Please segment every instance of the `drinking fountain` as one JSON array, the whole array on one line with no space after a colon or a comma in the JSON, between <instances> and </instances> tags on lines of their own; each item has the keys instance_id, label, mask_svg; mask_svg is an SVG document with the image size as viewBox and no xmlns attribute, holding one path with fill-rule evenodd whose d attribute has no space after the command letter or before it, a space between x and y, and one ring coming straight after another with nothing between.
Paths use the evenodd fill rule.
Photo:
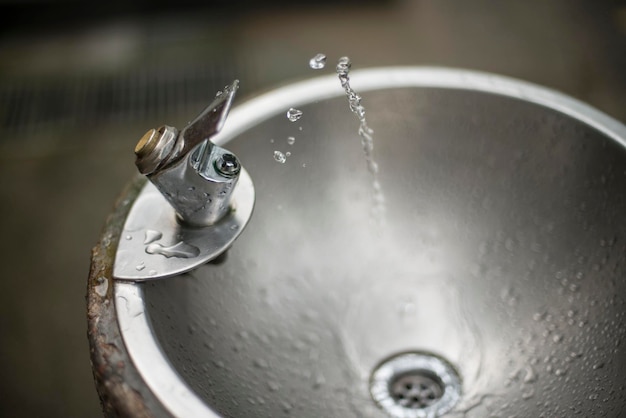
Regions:
<instances>
[{"instance_id":1,"label":"drinking fountain","mask_svg":"<svg viewBox=\"0 0 626 418\"><path fill-rule=\"evenodd\" d=\"M141 174L130 182L107 221L99 243L94 247L88 285L88 330L95 381L106 416L175 417L340 417L405 418L527 416L618 416L626 414L626 304L626 126L585 104L546 88L500 76L463 70L425 67L387 67L351 72L351 85L361 96L373 134L377 182L385 204L384 214L372 213L373 182L362 151L358 125L335 74L293 83L235 105L226 118L237 84L227 87L196 120L180 132L168 126L148 131L135 148ZM218 210L196 217L179 208L195 206L199 199ZM176 168L175 183L155 179L153 173ZM291 107L303 115L294 122L285 116ZM274 160L276 150L286 158Z\"/></svg>"}]
</instances>

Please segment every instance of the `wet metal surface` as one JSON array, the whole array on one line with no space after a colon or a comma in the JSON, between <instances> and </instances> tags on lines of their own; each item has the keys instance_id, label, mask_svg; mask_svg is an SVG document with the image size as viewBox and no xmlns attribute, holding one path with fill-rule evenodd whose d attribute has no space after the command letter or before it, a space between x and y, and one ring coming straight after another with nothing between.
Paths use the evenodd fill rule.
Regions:
<instances>
[{"instance_id":1,"label":"wet metal surface","mask_svg":"<svg viewBox=\"0 0 626 418\"><path fill-rule=\"evenodd\" d=\"M115 285L115 294L126 302L118 307L123 340L151 391L175 413L190 403L177 401L192 395L203 400L194 416L277 416L287 411L299 416L345 416L386 417L370 397L370 373L387 358L406 352L430 353L450 364L455 373L432 369L445 385L458 387L459 398L448 415L471 417L573 413L582 415L622 413L626 407L626 393L622 390L626 368L623 353L626 282L626 226L620 222L626 207L626 127L584 105L550 91L496 76L429 68L380 68L353 74L353 82L360 87L375 131L380 180L388 205L384 229L372 221L369 175L343 94L332 76L280 89L242 105L230 115L234 128L222 131L228 147L238 154L255 180L257 197L255 216L222 263L203 265L187 274L153 283ZM298 137L289 159L282 165L273 160L271 137L286 138L296 128ZM403 417L431 417L437 410L406 408L377 399ZM285 120L284 111L292 103L302 110L301 131ZM612 392L610 401L598 402L598 397L579 398L593 380L595 394ZM183 382L177 385L155 370L162 367L171 374L170 363Z\"/></svg>"}]
</instances>

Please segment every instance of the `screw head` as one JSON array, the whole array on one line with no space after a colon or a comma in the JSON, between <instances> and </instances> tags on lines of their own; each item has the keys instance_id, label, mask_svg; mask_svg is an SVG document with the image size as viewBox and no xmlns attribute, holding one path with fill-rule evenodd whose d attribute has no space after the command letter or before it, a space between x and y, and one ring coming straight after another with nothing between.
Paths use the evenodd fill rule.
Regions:
<instances>
[{"instance_id":1,"label":"screw head","mask_svg":"<svg viewBox=\"0 0 626 418\"><path fill-rule=\"evenodd\" d=\"M218 172L222 175L226 177L234 177L240 172L241 166L237 158L234 154L226 153L219 156L215 162L215 167Z\"/></svg>"}]
</instances>

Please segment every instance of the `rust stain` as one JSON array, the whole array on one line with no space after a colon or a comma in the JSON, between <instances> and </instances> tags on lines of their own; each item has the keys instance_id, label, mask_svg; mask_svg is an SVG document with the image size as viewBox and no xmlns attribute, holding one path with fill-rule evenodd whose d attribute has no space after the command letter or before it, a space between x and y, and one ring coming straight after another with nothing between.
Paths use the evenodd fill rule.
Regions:
<instances>
[{"instance_id":1,"label":"rust stain","mask_svg":"<svg viewBox=\"0 0 626 418\"><path fill-rule=\"evenodd\" d=\"M145 385L132 365L124 346L117 323L113 295L113 287L112 268L118 241L127 215L134 200L145 181L138 177L130 183L117 202L115 209L106 222L100 242L93 248L86 295L87 309L88 334L93 374L96 386L105 415L109 417L133 417L148 418L153 417L159 404ZM96 291L96 287L103 284L104 280L108 281L107 291L100 294Z\"/></svg>"}]
</instances>

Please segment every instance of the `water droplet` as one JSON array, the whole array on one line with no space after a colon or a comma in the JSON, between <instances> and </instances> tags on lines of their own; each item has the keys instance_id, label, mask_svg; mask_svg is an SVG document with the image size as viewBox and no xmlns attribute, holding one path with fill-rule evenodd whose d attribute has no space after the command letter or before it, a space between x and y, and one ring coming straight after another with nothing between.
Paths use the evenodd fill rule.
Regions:
<instances>
[{"instance_id":1,"label":"water droplet","mask_svg":"<svg viewBox=\"0 0 626 418\"><path fill-rule=\"evenodd\" d=\"M145 235L144 243L145 245L150 244L158 240L162 237L162 233L158 231L154 230L146 230Z\"/></svg>"},{"instance_id":2,"label":"water droplet","mask_svg":"<svg viewBox=\"0 0 626 418\"><path fill-rule=\"evenodd\" d=\"M272 137L270 140L270 144L271 142L273 144L275 141Z\"/></svg>"},{"instance_id":3,"label":"water droplet","mask_svg":"<svg viewBox=\"0 0 626 418\"><path fill-rule=\"evenodd\" d=\"M313 388L317 389L324 385L326 381L324 376L320 374L315 378L315 380L313 384Z\"/></svg>"},{"instance_id":4,"label":"water droplet","mask_svg":"<svg viewBox=\"0 0 626 418\"><path fill-rule=\"evenodd\" d=\"M268 366L268 362L263 359L255 359L253 362L254 366L260 368L267 368Z\"/></svg>"},{"instance_id":5,"label":"water droplet","mask_svg":"<svg viewBox=\"0 0 626 418\"><path fill-rule=\"evenodd\" d=\"M126 235L125 239L128 240L132 240L132 235Z\"/></svg>"},{"instance_id":6,"label":"water droplet","mask_svg":"<svg viewBox=\"0 0 626 418\"><path fill-rule=\"evenodd\" d=\"M522 399L526 400L532 398L534 395L534 388L531 388L527 391L522 393Z\"/></svg>"},{"instance_id":7,"label":"water droplet","mask_svg":"<svg viewBox=\"0 0 626 418\"><path fill-rule=\"evenodd\" d=\"M285 155L286 157L290 157L291 156L291 152L286 152Z\"/></svg>"},{"instance_id":8,"label":"water droplet","mask_svg":"<svg viewBox=\"0 0 626 418\"><path fill-rule=\"evenodd\" d=\"M351 67L351 62L349 58L350 57L344 56L339 59L336 67L336 71L341 77L341 75L345 75L347 76Z\"/></svg>"},{"instance_id":9,"label":"water droplet","mask_svg":"<svg viewBox=\"0 0 626 418\"><path fill-rule=\"evenodd\" d=\"M157 275L158 272L155 270L150 270L148 274L151 276L153 276Z\"/></svg>"},{"instance_id":10,"label":"water droplet","mask_svg":"<svg viewBox=\"0 0 626 418\"><path fill-rule=\"evenodd\" d=\"M531 366L527 366L525 370L526 372L526 374L523 380L524 383L531 383L535 381L537 376L534 370Z\"/></svg>"},{"instance_id":11,"label":"water droplet","mask_svg":"<svg viewBox=\"0 0 626 418\"><path fill-rule=\"evenodd\" d=\"M146 267L144 262L142 262L136 266L136 270L139 271L141 271L145 269L145 267Z\"/></svg>"},{"instance_id":12,"label":"water droplet","mask_svg":"<svg viewBox=\"0 0 626 418\"><path fill-rule=\"evenodd\" d=\"M302 117L303 113L303 112L299 110L294 108L290 108L287 112L287 117L291 122L295 122L299 120Z\"/></svg>"},{"instance_id":13,"label":"water droplet","mask_svg":"<svg viewBox=\"0 0 626 418\"><path fill-rule=\"evenodd\" d=\"M292 343L292 347L296 350L298 351L302 351L306 349L307 348L307 344L303 341L301 340L297 340Z\"/></svg>"},{"instance_id":14,"label":"water droplet","mask_svg":"<svg viewBox=\"0 0 626 418\"><path fill-rule=\"evenodd\" d=\"M323 69L325 66L327 58L326 55L322 54L323 53L319 53L314 56L314 57L310 59L309 64L310 68L315 69Z\"/></svg>"},{"instance_id":15,"label":"water droplet","mask_svg":"<svg viewBox=\"0 0 626 418\"><path fill-rule=\"evenodd\" d=\"M168 258L172 257L185 258L192 258L196 257L201 253L199 248L181 241L171 246L164 246L157 243L148 245L146 248L146 252L149 254L159 254L164 256Z\"/></svg>"},{"instance_id":16,"label":"water droplet","mask_svg":"<svg viewBox=\"0 0 626 418\"><path fill-rule=\"evenodd\" d=\"M290 135L287 139L287 143L290 145L293 145L295 142L295 137L291 136Z\"/></svg>"},{"instance_id":17,"label":"water droplet","mask_svg":"<svg viewBox=\"0 0 626 418\"><path fill-rule=\"evenodd\" d=\"M278 391L280 389L280 385L277 383L272 381L268 381L268 386L271 391L274 392Z\"/></svg>"},{"instance_id":18,"label":"water droplet","mask_svg":"<svg viewBox=\"0 0 626 418\"><path fill-rule=\"evenodd\" d=\"M284 164L286 161L286 156L282 152L275 150L273 156L275 160L276 161L282 164Z\"/></svg>"}]
</instances>

